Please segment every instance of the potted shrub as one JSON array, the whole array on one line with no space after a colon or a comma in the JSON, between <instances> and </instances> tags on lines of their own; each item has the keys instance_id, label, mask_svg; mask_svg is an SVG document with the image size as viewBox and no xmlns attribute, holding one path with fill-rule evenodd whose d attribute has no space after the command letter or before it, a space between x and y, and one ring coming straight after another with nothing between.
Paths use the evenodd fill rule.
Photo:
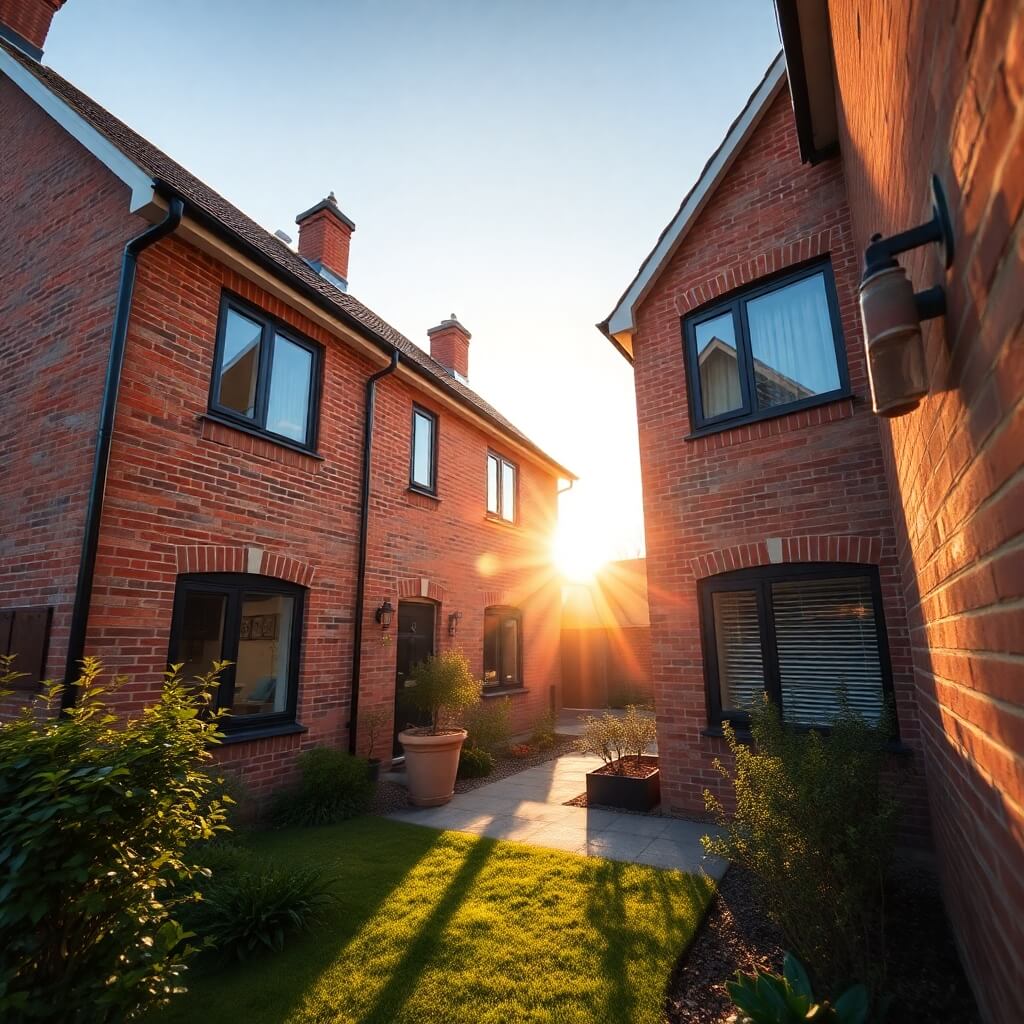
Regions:
<instances>
[{"instance_id":1,"label":"potted shrub","mask_svg":"<svg viewBox=\"0 0 1024 1024\"><path fill-rule=\"evenodd\" d=\"M367 711L362 717L368 740L368 748L367 755L369 779L377 783L380 774L381 760L374 756L377 739L380 731L389 720L389 710L383 707L376 707Z\"/></svg>"},{"instance_id":2,"label":"potted shrub","mask_svg":"<svg viewBox=\"0 0 1024 1024\"><path fill-rule=\"evenodd\" d=\"M430 657L413 668L402 694L402 704L427 716L431 724L420 727L410 727L399 733L398 739L404 751L410 799L416 806L436 806L448 802L453 794L460 752L467 735L466 730L450 723L462 712L481 700L481 685L472 675L468 661L461 651L452 650Z\"/></svg>"},{"instance_id":3,"label":"potted shrub","mask_svg":"<svg viewBox=\"0 0 1024 1024\"><path fill-rule=\"evenodd\" d=\"M656 740L656 725L652 718L640 714L636 706L629 706L621 719L608 713L599 718L587 716L583 734L576 744L579 751L600 756L605 764L586 776L588 805L603 805L641 812L649 811L660 802L660 776L657 757L645 753Z\"/></svg>"}]
</instances>

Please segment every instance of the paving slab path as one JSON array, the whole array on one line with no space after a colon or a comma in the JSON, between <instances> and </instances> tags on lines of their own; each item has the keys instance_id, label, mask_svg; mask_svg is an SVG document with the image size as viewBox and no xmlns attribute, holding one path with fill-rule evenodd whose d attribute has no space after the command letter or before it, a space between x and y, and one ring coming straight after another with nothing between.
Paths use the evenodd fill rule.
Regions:
<instances>
[{"instance_id":1,"label":"paving slab path","mask_svg":"<svg viewBox=\"0 0 1024 1024\"><path fill-rule=\"evenodd\" d=\"M570 754L453 798L447 805L435 808L411 808L390 814L391 818L425 826L524 842L542 847L696 873L704 872L720 880L728 864L723 860L705 855L700 842L701 836L714 829L708 824L673 818L567 806L564 802L586 791L585 774L601 764L599 757Z\"/></svg>"}]
</instances>

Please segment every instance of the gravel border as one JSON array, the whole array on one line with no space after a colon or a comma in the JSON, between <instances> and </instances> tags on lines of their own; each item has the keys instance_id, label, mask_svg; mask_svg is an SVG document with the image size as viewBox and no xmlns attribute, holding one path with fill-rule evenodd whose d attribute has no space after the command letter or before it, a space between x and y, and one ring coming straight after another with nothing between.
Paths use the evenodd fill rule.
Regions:
<instances>
[{"instance_id":1,"label":"gravel border","mask_svg":"<svg viewBox=\"0 0 1024 1024\"><path fill-rule=\"evenodd\" d=\"M888 875L886 900L886 978L884 990L895 998L885 1024L981 1024L977 1008L959 960L943 909L939 885L932 869L909 858L897 864ZM748 974L760 969L780 972L784 955L782 936L760 908L749 873L734 866L729 869L689 949L679 959L666 989L664 1024L734 1024L738 1017L724 986L738 970Z\"/></svg>"}]
</instances>

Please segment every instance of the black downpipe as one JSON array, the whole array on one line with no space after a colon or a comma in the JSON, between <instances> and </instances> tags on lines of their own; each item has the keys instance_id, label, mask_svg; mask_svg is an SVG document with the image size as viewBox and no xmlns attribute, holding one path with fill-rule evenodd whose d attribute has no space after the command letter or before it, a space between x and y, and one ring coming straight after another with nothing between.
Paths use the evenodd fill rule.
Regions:
<instances>
[{"instance_id":1,"label":"black downpipe","mask_svg":"<svg viewBox=\"0 0 1024 1024\"><path fill-rule=\"evenodd\" d=\"M175 230L180 223L184 208L181 199L171 199L165 219L130 240L124 250L106 375L102 399L93 468L86 508L85 527L69 635L61 704L62 710L73 705L75 700L75 689L72 684L77 680L85 650L86 634L89 616L111 443L139 253Z\"/></svg>"},{"instance_id":2,"label":"black downpipe","mask_svg":"<svg viewBox=\"0 0 1024 1024\"><path fill-rule=\"evenodd\" d=\"M356 749L363 625L365 609L365 580L367 556L373 432L377 382L395 371L399 365L400 353L397 348L393 350L389 366L371 375L366 382L366 391L360 510L360 527L357 572L357 585L354 612L353 647L349 731L349 752L354 754Z\"/></svg>"}]
</instances>

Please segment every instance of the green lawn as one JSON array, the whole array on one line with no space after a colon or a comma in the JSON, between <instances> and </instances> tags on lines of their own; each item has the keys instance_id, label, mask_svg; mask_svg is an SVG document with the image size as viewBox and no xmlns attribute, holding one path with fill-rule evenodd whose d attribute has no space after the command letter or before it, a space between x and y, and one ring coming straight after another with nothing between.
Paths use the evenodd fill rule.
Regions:
<instances>
[{"instance_id":1,"label":"green lawn","mask_svg":"<svg viewBox=\"0 0 1024 1024\"><path fill-rule=\"evenodd\" d=\"M270 858L319 865L335 878L342 901L313 933L293 941L282 954L214 970L189 972L189 992L154 1019L160 1023L262 1024L321 1022L327 1024L655 1024L660 1020L664 989L674 961L691 938L709 900L713 883L679 873L550 851L366 817L340 826L260 834L250 842Z\"/></svg>"}]
</instances>

